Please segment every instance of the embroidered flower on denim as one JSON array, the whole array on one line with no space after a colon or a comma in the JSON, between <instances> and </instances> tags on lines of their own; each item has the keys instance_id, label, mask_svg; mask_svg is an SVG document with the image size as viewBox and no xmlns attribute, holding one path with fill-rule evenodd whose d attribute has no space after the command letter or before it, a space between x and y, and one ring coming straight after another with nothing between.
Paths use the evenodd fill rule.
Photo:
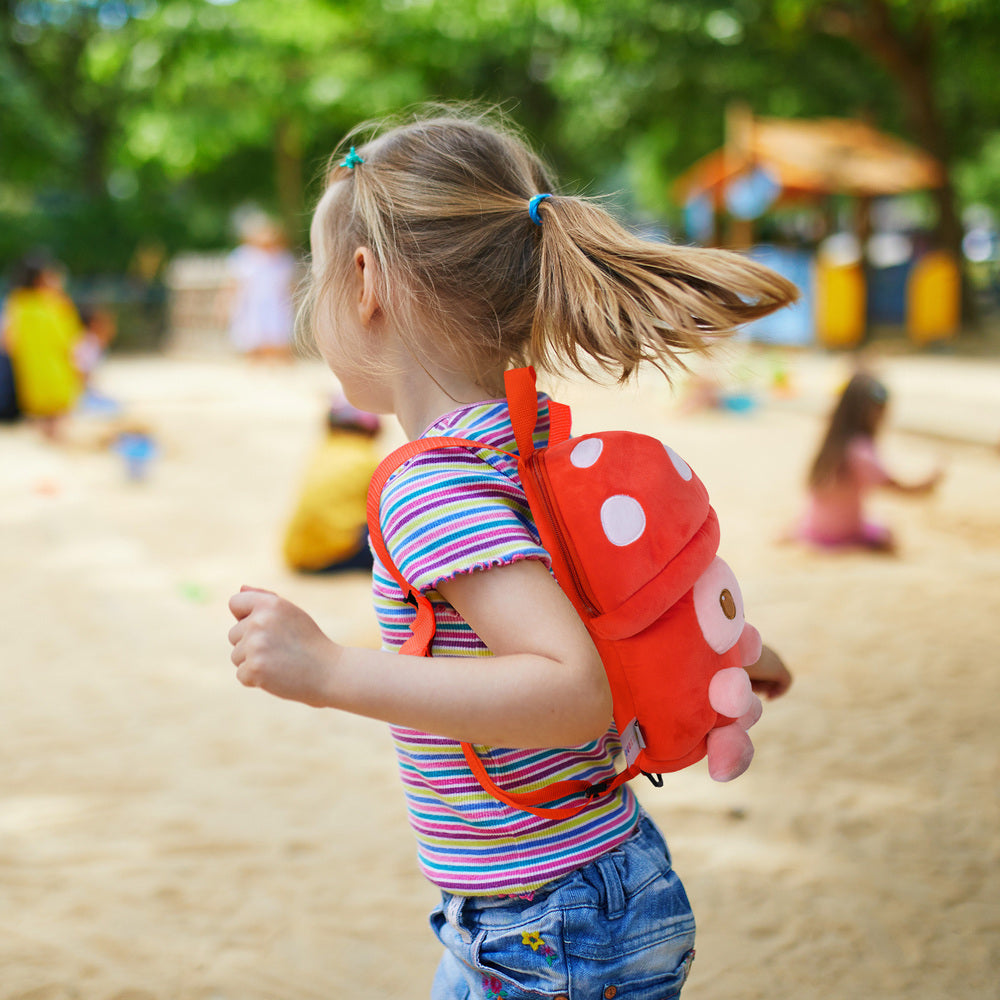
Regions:
<instances>
[{"instance_id":1,"label":"embroidered flower on denim","mask_svg":"<svg viewBox=\"0 0 1000 1000\"><path fill-rule=\"evenodd\" d=\"M539 932L535 931L530 933L526 931L522 933L522 942L525 946L529 946L533 951L537 951L540 946L544 945L544 942Z\"/></svg>"},{"instance_id":2,"label":"embroidered flower on denim","mask_svg":"<svg viewBox=\"0 0 1000 1000\"><path fill-rule=\"evenodd\" d=\"M509 996L503 983L499 978L484 976L482 980L482 984L487 1000L500 1000Z\"/></svg>"},{"instance_id":3,"label":"embroidered flower on denim","mask_svg":"<svg viewBox=\"0 0 1000 1000\"><path fill-rule=\"evenodd\" d=\"M552 966L557 953L544 941L539 932L535 931L529 932L526 931L522 933L522 944L532 949L532 951L540 953L550 967Z\"/></svg>"}]
</instances>

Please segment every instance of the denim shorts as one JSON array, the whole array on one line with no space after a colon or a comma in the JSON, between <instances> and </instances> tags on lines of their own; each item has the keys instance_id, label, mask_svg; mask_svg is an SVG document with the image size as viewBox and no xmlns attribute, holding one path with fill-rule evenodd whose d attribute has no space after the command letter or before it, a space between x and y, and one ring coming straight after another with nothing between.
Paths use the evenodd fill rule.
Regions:
<instances>
[{"instance_id":1,"label":"denim shorts","mask_svg":"<svg viewBox=\"0 0 1000 1000\"><path fill-rule=\"evenodd\" d=\"M668 849L656 825L644 814L630 839L586 866L535 892L531 899L443 895L442 905L431 914L431 927L446 948L431 991L431 1000L528 1000L532 998L574 1000L670 1000L679 996L694 956L695 921L686 893L672 868Z\"/></svg>"}]
</instances>

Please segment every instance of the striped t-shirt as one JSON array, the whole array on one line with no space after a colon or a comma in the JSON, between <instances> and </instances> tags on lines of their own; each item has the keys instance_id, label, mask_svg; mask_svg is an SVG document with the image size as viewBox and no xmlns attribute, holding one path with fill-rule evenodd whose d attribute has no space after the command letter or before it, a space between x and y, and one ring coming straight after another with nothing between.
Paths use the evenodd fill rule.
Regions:
<instances>
[{"instance_id":1,"label":"striped t-shirt","mask_svg":"<svg viewBox=\"0 0 1000 1000\"><path fill-rule=\"evenodd\" d=\"M565 820L544 819L501 803L484 791L468 769L459 742L400 727L392 728L412 828L417 837L420 868L432 882L453 894L471 895L527 893L586 864L626 839L638 820L638 803L628 786L597 799L576 816ZM381 525L387 549L406 579L428 595L434 607L437 629L431 652L437 656L490 656L490 651L455 610L434 590L436 584L462 573L534 558L551 568L548 554L542 546L518 477L515 459L486 450L448 449L415 456L392 476L381 495ZM505 790L526 791L561 780L599 781L614 774L613 759L620 749L613 727L600 739L577 747L561 749L517 749L476 746L493 780ZM436 421L423 436L465 436L513 452L517 450L505 400L463 406ZM400 588L376 558L373 579L374 601L385 649L397 649L408 637L414 609L404 601ZM540 395L536 443L545 444L548 432L548 399ZM419 662L408 662L399 669L419 669Z\"/></svg>"}]
</instances>

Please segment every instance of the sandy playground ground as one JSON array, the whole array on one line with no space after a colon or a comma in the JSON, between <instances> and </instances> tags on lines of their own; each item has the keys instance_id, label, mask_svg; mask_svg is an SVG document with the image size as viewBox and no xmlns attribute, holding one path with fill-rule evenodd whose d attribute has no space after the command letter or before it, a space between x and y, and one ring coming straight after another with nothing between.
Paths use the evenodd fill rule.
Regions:
<instances>
[{"instance_id":1,"label":"sandy playground ground","mask_svg":"<svg viewBox=\"0 0 1000 1000\"><path fill-rule=\"evenodd\" d=\"M328 579L294 576L281 566L279 538L307 457L318 437L331 377L313 362L265 369L222 357L112 358L101 372L101 388L154 430L160 452L145 482L128 482L118 455L93 445L101 428L93 421L76 426L73 447L53 447L25 426L0 430L0 1000L308 1000L340 996L396 1000L426 997L439 951L424 919L436 893L418 874L388 736L381 724L277 701L236 684L228 658L228 596L244 582L271 587L302 604L341 641L376 643L365 578ZM577 430L633 426L660 435L690 460L710 489L723 526L722 552L741 578L751 618L793 668L797 682L754 730L758 756L748 775L730 785L714 785L702 765L638 792L666 832L699 921L698 954L685 1000L861 998L987 1000L1000 996L1000 824L998 818L1000 539L1000 363L943 357L889 357L881 365L895 396L885 448L901 475L921 475L940 459L948 471L939 492L926 501L881 497L876 506L901 536L900 556L826 555L774 542L799 509L801 481L830 399L847 370L842 359L806 354L786 357L793 394L779 399L768 391L774 356L730 356L726 376L758 390L759 405L747 415L708 410L684 414L656 376L627 392L570 385L558 394L577 407Z\"/></svg>"}]
</instances>

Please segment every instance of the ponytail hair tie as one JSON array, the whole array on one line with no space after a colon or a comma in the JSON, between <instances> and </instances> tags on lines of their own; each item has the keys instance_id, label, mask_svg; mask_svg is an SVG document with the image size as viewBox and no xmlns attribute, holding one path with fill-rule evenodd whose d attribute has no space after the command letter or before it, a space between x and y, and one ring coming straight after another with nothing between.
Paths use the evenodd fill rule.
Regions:
<instances>
[{"instance_id":1,"label":"ponytail hair tie","mask_svg":"<svg viewBox=\"0 0 1000 1000\"><path fill-rule=\"evenodd\" d=\"M539 202L552 197L551 193L542 193L534 195L529 201L528 213L531 219L536 225L541 226L543 221L538 213Z\"/></svg>"},{"instance_id":2,"label":"ponytail hair tie","mask_svg":"<svg viewBox=\"0 0 1000 1000\"><path fill-rule=\"evenodd\" d=\"M344 160L338 165L341 167L345 167L352 170L357 166L365 162L363 158L355 152L355 146L351 146L349 151Z\"/></svg>"}]
</instances>

